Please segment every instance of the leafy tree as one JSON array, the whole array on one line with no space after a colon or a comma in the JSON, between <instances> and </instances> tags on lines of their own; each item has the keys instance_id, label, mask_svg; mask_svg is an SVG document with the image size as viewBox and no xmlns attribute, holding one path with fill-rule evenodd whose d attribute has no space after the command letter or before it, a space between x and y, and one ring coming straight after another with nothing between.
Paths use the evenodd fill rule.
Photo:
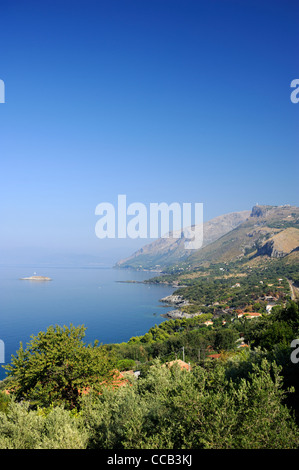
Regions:
<instances>
[{"instance_id":1,"label":"leafy tree","mask_svg":"<svg viewBox=\"0 0 299 470\"><path fill-rule=\"evenodd\" d=\"M279 321L286 321L294 328L298 328L299 326L299 304L293 301L289 301L286 307L284 308L278 308L278 309L275 315L273 315L273 318L278 320Z\"/></svg>"},{"instance_id":2,"label":"leafy tree","mask_svg":"<svg viewBox=\"0 0 299 470\"><path fill-rule=\"evenodd\" d=\"M76 327L70 324L70 327L50 326L46 332L39 332L37 336L33 336L26 349L21 344L16 356L12 356L11 364L5 366L10 375L15 380L14 391L17 400L23 399L30 400L33 405L48 406L52 404L64 404L69 408L77 407L80 391L88 387L100 390L103 379L108 380L114 363L108 355L104 348L97 347L97 343L86 346L83 341L86 329L82 326Z\"/></svg>"},{"instance_id":3,"label":"leafy tree","mask_svg":"<svg viewBox=\"0 0 299 470\"><path fill-rule=\"evenodd\" d=\"M297 337L299 326L299 306L294 302L289 302L285 308L280 307L276 308L274 312L255 323L249 332L248 337L254 346L259 346L270 351L277 345L290 346L291 341Z\"/></svg>"},{"instance_id":4,"label":"leafy tree","mask_svg":"<svg viewBox=\"0 0 299 470\"><path fill-rule=\"evenodd\" d=\"M235 343L236 339L240 336L238 334L235 330L229 329L220 329L216 331L215 335L215 339L214 346L218 351L223 350L229 350L234 348L236 344Z\"/></svg>"},{"instance_id":5,"label":"leafy tree","mask_svg":"<svg viewBox=\"0 0 299 470\"><path fill-rule=\"evenodd\" d=\"M135 361L131 359L122 359L117 362L116 367L118 370L122 371L135 369L136 365Z\"/></svg>"},{"instance_id":6,"label":"leafy tree","mask_svg":"<svg viewBox=\"0 0 299 470\"><path fill-rule=\"evenodd\" d=\"M294 332L291 326L287 322L283 321L278 321L272 323L265 328L262 329L253 336L255 340L254 344L263 348L267 349L268 351L272 350L275 345L280 344L288 346L294 338Z\"/></svg>"}]
</instances>

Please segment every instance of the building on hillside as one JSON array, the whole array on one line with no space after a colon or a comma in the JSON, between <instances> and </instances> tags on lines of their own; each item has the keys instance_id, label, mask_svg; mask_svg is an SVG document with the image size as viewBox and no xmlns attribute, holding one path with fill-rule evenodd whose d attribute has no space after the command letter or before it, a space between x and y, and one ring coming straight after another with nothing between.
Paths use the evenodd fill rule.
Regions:
<instances>
[{"instance_id":1,"label":"building on hillside","mask_svg":"<svg viewBox=\"0 0 299 470\"><path fill-rule=\"evenodd\" d=\"M276 297L272 296L265 296L267 295L263 296L260 299L260 300L265 301L269 302L267 303L274 302L278 299Z\"/></svg>"},{"instance_id":2,"label":"building on hillside","mask_svg":"<svg viewBox=\"0 0 299 470\"><path fill-rule=\"evenodd\" d=\"M272 303L270 303L266 305L266 309L267 313L270 313L272 309L276 304L271 302Z\"/></svg>"},{"instance_id":3,"label":"building on hillside","mask_svg":"<svg viewBox=\"0 0 299 470\"><path fill-rule=\"evenodd\" d=\"M248 347L249 349L249 345L245 343L242 343L238 345L237 348L237 349L241 348L245 348Z\"/></svg>"},{"instance_id":4,"label":"building on hillside","mask_svg":"<svg viewBox=\"0 0 299 470\"><path fill-rule=\"evenodd\" d=\"M261 317L262 315L261 313L255 312L244 312L244 314L246 317L247 318L251 319Z\"/></svg>"},{"instance_id":5,"label":"building on hillside","mask_svg":"<svg viewBox=\"0 0 299 470\"><path fill-rule=\"evenodd\" d=\"M136 370L138 371L129 370L127 371L121 371L120 373L123 377L130 376L128 377L138 378L140 375L140 371Z\"/></svg>"},{"instance_id":6,"label":"building on hillside","mask_svg":"<svg viewBox=\"0 0 299 470\"><path fill-rule=\"evenodd\" d=\"M242 313L238 313L237 318L241 318L245 316L246 318L250 319L257 318L262 316L262 314L257 312L240 312Z\"/></svg>"},{"instance_id":7,"label":"building on hillside","mask_svg":"<svg viewBox=\"0 0 299 470\"><path fill-rule=\"evenodd\" d=\"M236 343L240 342L244 342L244 337L242 336L235 341Z\"/></svg>"}]
</instances>

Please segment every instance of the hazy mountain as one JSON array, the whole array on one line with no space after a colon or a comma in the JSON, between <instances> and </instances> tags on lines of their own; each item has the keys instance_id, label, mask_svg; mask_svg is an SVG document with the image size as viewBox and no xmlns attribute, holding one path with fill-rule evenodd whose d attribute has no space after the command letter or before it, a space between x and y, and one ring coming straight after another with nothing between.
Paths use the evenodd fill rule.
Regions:
<instances>
[{"instance_id":1,"label":"hazy mountain","mask_svg":"<svg viewBox=\"0 0 299 470\"><path fill-rule=\"evenodd\" d=\"M184 244L186 240L183 233L173 232L181 236L181 238L175 238L171 233L169 238L160 238L138 250L128 258L119 261L116 265L117 267L126 268L161 270L166 267L184 261L191 255L193 251L200 251L204 247L212 243L244 222L249 217L251 212L247 210L246 211L236 212L219 216L203 224L203 244L200 250L186 250ZM201 230L199 226L193 226L191 230Z\"/></svg>"},{"instance_id":2,"label":"hazy mountain","mask_svg":"<svg viewBox=\"0 0 299 470\"><path fill-rule=\"evenodd\" d=\"M117 267L141 269L162 270L172 266L194 267L217 262L229 262L244 259L253 263L264 258L287 258L291 261L298 261L299 249L299 207L287 205L281 206L256 205L249 211L238 212L222 215L204 223L203 228L204 237L203 246L197 250L186 250L184 246L185 238L161 238L145 246L129 257L117 263Z\"/></svg>"}]
</instances>

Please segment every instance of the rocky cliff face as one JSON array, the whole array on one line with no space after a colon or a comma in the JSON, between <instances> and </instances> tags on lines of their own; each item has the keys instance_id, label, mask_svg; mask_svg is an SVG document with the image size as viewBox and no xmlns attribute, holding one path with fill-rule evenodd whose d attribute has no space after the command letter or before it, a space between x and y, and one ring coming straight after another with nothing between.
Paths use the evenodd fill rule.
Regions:
<instances>
[{"instance_id":1,"label":"rocky cliff face","mask_svg":"<svg viewBox=\"0 0 299 470\"><path fill-rule=\"evenodd\" d=\"M250 217L264 217L266 214L269 207L267 206L261 206L257 205L253 207L251 212Z\"/></svg>"},{"instance_id":2,"label":"rocky cliff face","mask_svg":"<svg viewBox=\"0 0 299 470\"><path fill-rule=\"evenodd\" d=\"M256 257L266 255L270 257L282 257L291 252L298 246L299 220L299 208L295 206L284 205L282 206L254 206L248 219L219 239L200 250L196 251L190 255L186 262L193 267L209 263L230 262L254 256ZM275 244L270 243L273 239Z\"/></svg>"},{"instance_id":3,"label":"rocky cliff face","mask_svg":"<svg viewBox=\"0 0 299 470\"><path fill-rule=\"evenodd\" d=\"M285 251L279 251L275 248L275 244L273 240L266 242L258 251L257 255L260 256L264 256L264 255L268 256L272 258L281 258L287 255L288 253L283 252Z\"/></svg>"},{"instance_id":4,"label":"rocky cliff face","mask_svg":"<svg viewBox=\"0 0 299 470\"><path fill-rule=\"evenodd\" d=\"M263 244L258 251L257 255L261 256L266 255L272 258L282 258L286 256L299 248L299 229L291 227L280 232L272 237Z\"/></svg>"}]
</instances>

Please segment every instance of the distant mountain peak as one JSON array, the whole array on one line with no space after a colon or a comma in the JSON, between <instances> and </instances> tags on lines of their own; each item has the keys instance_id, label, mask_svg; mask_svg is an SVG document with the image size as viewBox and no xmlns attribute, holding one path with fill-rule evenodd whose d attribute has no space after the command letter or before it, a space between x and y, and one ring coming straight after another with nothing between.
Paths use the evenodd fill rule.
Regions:
<instances>
[{"instance_id":1,"label":"distant mountain peak","mask_svg":"<svg viewBox=\"0 0 299 470\"><path fill-rule=\"evenodd\" d=\"M251 212L250 217L260 217L277 216L277 215L282 217L286 214L285 213L289 214L290 209L292 209L292 207L296 210L297 208L288 204L278 206L266 205L261 205L257 204L252 208Z\"/></svg>"},{"instance_id":2,"label":"distant mountain peak","mask_svg":"<svg viewBox=\"0 0 299 470\"><path fill-rule=\"evenodd\" d=\"M267 211L268 207L266 206L255 205L252 209L250 216L251 217L261 217L265 216L265 215Z\"/></svg>"}]
</instances>

